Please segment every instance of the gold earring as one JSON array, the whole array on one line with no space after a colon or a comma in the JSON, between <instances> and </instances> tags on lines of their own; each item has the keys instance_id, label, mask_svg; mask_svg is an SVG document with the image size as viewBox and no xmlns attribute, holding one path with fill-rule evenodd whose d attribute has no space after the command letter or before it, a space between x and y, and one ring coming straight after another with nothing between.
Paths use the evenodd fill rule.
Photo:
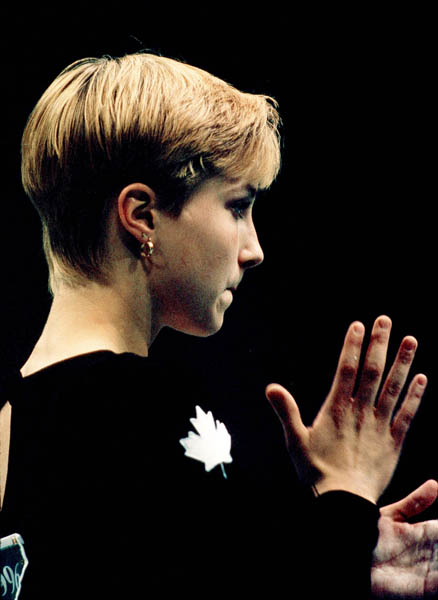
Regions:
<instances>
[{"instance_id":1,"label":"gold earring","mask_svg":"<svg viewBox=\"0 0 438 600\"><path fill-rule=\"evenodd\" d=\"M142 238L146 240L141 244L140 249L140 253L141 257L146 258L152 256L152 255L154 251L154 245L150 237L147 237L145 233L142 233Z\"/></svg>"}]
</instances>

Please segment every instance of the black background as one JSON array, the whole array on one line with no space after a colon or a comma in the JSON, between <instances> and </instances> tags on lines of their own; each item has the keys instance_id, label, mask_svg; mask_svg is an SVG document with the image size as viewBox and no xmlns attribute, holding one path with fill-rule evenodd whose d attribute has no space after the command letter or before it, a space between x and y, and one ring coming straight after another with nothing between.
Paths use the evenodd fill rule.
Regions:
<instances>
[{"instance_id":1,"label":"black background","mask_svg":"<svg viewBox=\"0 0 438 600\"><path fill-rule=\"evenodd\" d=\"M41 249L39 220L21 189L19 170L19 142L26 118L43 91L64 66L81 57L107 54L118 55L148 47L206 69L244 90L272 95L279 101L283 122L284 146L282 174L268 193L257 200L255 219L266 257L262 266L248 273L219 333L208 339L192 338L165 330L152 347L152 355L176 361L182 369L206 380L218 418L226 422L235 440L234 451L252 476L273 484L293 476L283 445L280 427L264 396L264 385L279 380L291 389L302 409L304 419L310 422L329 389L346 328L355 318L364 322L369 333L374 318L384 313L393 319L392 358L403 335L413 334L420 342L414 369L426 373L430 381L426 398L413 426L398 471L383 500L392 500L438 473L435 448L437 372L435 367L436 309L435 275L436 127L436 43L431 30L431 14L357 9L353 14L314 7L285 16L265 10L239 20L230 8L206 7L203 13L176 15L172 9L158 17L131 5L106 23L111 8L102 6L101 17L92 22L89 11L68 11L62 15L25 12L25 25L4 20L2 43L2 133L0 137L2 162L1 236L2 286L0 354L4 369L21 366L40 333L49 305L46 269ZM145 381L143 401L150 401Z\"/></svg>"}]
</instances>

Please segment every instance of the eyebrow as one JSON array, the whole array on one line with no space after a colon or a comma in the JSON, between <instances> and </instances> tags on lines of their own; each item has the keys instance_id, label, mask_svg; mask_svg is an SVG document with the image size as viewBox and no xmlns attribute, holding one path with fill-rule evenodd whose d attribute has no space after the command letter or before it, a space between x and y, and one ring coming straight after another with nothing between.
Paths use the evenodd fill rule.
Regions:
<instances>
[{"instance_id":1,"label":"eyebrow","mask_svg":"<svg viewBox=\"0 0 438 600\"><path fill-rule=\"evenodd\" d=\"M245 186L239 185L234 188L230 188L230 193L239 193L242 191L246 192L246 196L251 200L255 199L259 189L250 184L249 184Z\"/></svg>"}]
</instances>

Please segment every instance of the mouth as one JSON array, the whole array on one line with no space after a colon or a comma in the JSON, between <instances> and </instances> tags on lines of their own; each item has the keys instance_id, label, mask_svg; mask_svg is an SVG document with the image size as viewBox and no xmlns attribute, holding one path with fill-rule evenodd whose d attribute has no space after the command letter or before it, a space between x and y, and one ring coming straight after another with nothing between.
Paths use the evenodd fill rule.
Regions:
<instances>
[{"instance_id":1,"label":"mouth","mask_svg":"<svg viewBox=\"0 0 438 600\"><path fill-rule=\"evenodd\" d=\"M239 285L240 285L241 281L240 279L236 284L226 288L234 294L236 293Z\"/></svg>"}]
</instances>

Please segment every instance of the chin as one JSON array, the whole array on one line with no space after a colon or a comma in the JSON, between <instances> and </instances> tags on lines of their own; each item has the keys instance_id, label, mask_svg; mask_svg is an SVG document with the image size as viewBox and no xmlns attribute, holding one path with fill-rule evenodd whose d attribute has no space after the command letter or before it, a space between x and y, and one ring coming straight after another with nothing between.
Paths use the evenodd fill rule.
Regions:
<instances>
[{"instance_id":1,"label":"chin","mask_svg":"<svg viewBox=\"0 0 438 600\"><path fill-rule=\"evenodd\" d=\"M192 328L185 330L181 330L182 332L192 336L203 338L210 337L218 332L222 326L222 322L220 325L213 327L198 327Z\"/></svg>"},{"instance_id":2,"label":"chin","mask_svg":"<svg viewBox=\"0 0 438 600\"><path fill-rule=\"evenodd\" d=\"M182 324L180 326L176 326L173 328L182 333L196 337L200 337L204 338L209 337L217 333L222 327L224 320L224 314L220 315L217 315L215 319L211 318L205 321L199 321Z\"/></svg>"}]
</instances>

